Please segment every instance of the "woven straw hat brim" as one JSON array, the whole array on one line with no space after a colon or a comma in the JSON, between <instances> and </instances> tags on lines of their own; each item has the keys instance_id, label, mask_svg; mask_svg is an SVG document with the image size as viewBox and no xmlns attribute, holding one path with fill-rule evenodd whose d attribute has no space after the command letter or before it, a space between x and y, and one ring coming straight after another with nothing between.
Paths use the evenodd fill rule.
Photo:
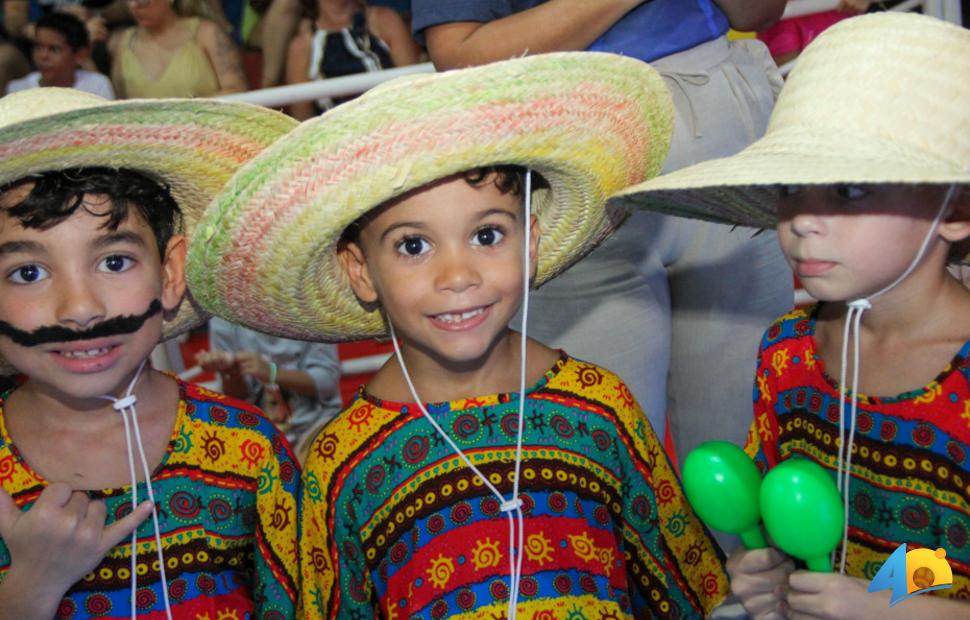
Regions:
<instances>
[{"instance_id":1,"label":"woven straw hat brim","mask_svg":"<svg viewBox=\"0 0 970 620\"><path fill-rule=\"evenodd\" d=\"M168 184L182 212L184 234L189 240L205 208L235 171L296 125L296 121L286 115L254 105L197 99L132 100L113 102L71 89L39 88L9 95L0 100L0 186L43 171L99 166L140 170ZM202 322L207 316L188 294L175 317L164 322L163 338L170 338Z\"/></svg>"},{"instance_id":2,"label":"woven straw hat brim","mask_svg":"<svg viewBox=\"0 0 970 620\"><path fill-rule=\"evenodd\" d=\"M928 16L905 13L877 13L845 20L825 31L803 52L782 91L764 137L735 156L700 163L626 189L610 201L613 206L641 208L717 222L764 228L776 227L777 185L851 183L970 184L970 31Z\"/></svg>"},{"instance_id":3,"label":"woven straw hat brim","mask_svg":"<svg viewBox=\"0 0 970 620\"><path fill-rule=\"evenodd\" d=\"M935 184L970 183L970 172L956 168L953 162L926 156L918 159L912 152L900 151L896 143L888 142L874 150L872 135L859 139L844 132L827 136L794 128L776 132L734 156L705 162L668 174L620 192L608 201L615 207L640 208L685 217L758 228L775 228L777 224L777 206L780 185L849 183L872 184ZM823 151L812 147L823 141L830 150Z\"/></svg>"},{"instance_id":4,"label":"woven straw hat brim","mask_svg":"<svg viewBox=\"0 0 970 620\"><path fill-rule=\"evenodd\" d=\"M380 313L361 307L336 259L335 246L345 227L382 203L434 181L478 166L516 163L539 172L551 187L534 193L533 203L542 231L538 260L537 285L556 275L593 248L619 224L627 212L604 207L607 196L657 173L669 147L673 118L671 98L660 76L644 62L609 54L577 52L532 56L464 70L394 80L303 124L240 170L205 215L189 254L190 285L200 303L215 314L265 332L291 338L334 341L382 336L386 330Z\"/></svg>"}]
</instances>

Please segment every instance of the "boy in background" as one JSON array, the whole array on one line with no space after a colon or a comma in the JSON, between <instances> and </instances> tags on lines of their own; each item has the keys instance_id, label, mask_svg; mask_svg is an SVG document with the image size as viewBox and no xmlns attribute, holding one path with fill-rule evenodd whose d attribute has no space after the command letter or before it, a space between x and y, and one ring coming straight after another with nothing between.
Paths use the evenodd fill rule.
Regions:
<instances>
[{"instance_id":1,"label":"boy in background","mask_svg":"<svg viewBox=\"0 0 970 620\"><path fill-rule=\"evenodd\" d=\"M79 68L90 53L90 42L87 28L81 20L69 13L53 11L40 17L36 23L35 36L32 47L32 57L36 70L24 77L8 83L6 93L11 93L40 86L73 88L92 93L110 101L115 98L110 79L105 75Z\"/></svg>"}]
</instances>

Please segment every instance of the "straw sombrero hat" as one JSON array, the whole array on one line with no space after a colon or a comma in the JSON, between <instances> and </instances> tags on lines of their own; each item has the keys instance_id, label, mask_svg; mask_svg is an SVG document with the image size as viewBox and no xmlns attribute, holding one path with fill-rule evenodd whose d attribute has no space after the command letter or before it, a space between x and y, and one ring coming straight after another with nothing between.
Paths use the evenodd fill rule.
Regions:
<instances>
[{"instance_id":1,"label":"straw sombrero hat","mask_svg":"<svg viewBox=\"0 0 970 620\"><path fill-rule=\"evenodd\" d=\"M772 115L765 136L735 156L704 162L628 188L610 201L610 205L647 209L689 217L762 228L775 228L778 184L885 183L970 184L970 30L920 14L884 12L847 19L824 32L804 50L785 84Z\"/></svg>"},{"instance_id":2,"label":"straw sombrero hat","mask_svg":"<svg viewBox=\"0 0 970 620\"><path fill-rule=\"evenodd\" d=\"M238 168L296 125L296 121L280 113L253 105L197 99L134 100L111 102L92 94L66 88L37 88L11 94L0 99L0 186L45 171L90 167L128 168L144 172L167 184L182 213L184 233L189 238L206 206ZM188 295L175 317L163 324L163 338L169 338L200 323L206 316Z\"/></svg>"},{"instance_id":3,"label":"straw sombrero hat","mask_svg":"<svg viewBox=\"0 0 970 620\"><path fill-rule=\"evenodd\" d=\"M395 197L436 180L483 165L516 164L534 169L549 182L549 189L533 192L533 202L543 232L538 259L537 285L556 275L590 250L626 216L626 211L604 208L608 195L658 173L669 146L673 117L671 99L661 77L644 62L611 54L575 52L532 56L438 74L411 76L389 82L298 127L240 170L206 212L189 253L189 283L198 301L213 313L265 332L296 339L339 340L380 336L386 332L381 315L360 305L337 262L335 248L342 231L366 212Z\"/></svg>"}]
</instances>

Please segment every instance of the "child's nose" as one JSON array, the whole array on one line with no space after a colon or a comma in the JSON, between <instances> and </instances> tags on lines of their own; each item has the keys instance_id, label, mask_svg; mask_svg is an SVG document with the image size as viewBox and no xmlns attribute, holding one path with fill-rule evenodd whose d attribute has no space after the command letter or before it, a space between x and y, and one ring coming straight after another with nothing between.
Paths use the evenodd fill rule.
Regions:
<instances>
[{"instance_id":1,"label":"child's nose","mask_svg":"<svg viewBox=\"0 0 970 620\"><path fill-rule=\"evenodd\" d=\"M791 215L788 221L793 233L798 236L804 236L824 233L825 225L824 217L817 213L806 210Z\"/></svg>"},{"instance_id":2,"label":"child's nose","mask_svg":"<svg viewBox=\"0 0 970 620\"><path fill-rule=\"evenodd\" d=\"M59 294L57 317L62 324L72 324L76 327L81 328L88 327L100 320L105 319L105 308L94 287L83 278L74 277L62 280L57 287Z\"/></svg>"},{"instance_id":3,"label":"child's nose","mask_svg":"<svg viewBox=\"0 0 970 620\"><path fill-rule=\"evenodd\" d=\"M438 290L449 290L455 292L460 292L481 284L481 277L473 256L467 252L459 250L440 252L438 263L439 268L436 277Z\"/></svg>"}]
</instances>

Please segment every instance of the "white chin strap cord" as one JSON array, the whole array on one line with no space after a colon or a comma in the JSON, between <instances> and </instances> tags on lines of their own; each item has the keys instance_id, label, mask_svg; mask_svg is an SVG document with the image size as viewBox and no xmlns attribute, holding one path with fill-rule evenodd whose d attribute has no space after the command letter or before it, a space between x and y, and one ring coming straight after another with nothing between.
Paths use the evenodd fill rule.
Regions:
<instances>
[{"instance_id":1,"label":"white chin strap cord","mask_svg":"<svg viewBox=\"0 0 970 620\"><path fill-rule=\"evenodd\" d=\"M945 214L949 203L956 189L956 184L952 184L949 189L928 232L914 258L905 271L890 284L873 294L847 303L848 310L845 321L841 354L841 360L839 406L839 447L837 465L837 487L843 496L844 528L839 569L840 575L845 573L849 524L849 512L852 451L857 418L860 341L860 324L863 313L872 307L870 301L892 289L905 279L919 264L936 233L937 229ZM850 334L853 342L852 377L851 391L847 389L846 382ZM845 408L847 391L851 393L849 424L848 445L845 440Z\"/></svg>"},{"instance_id":2,"label":"white chin strap cord","mask_svg":"<svg viewBox=\"0 0 970 620\"><path fill-rule=\"evenodd\" d=\"M147 360L143 360L139 366L126 391L125 396L120 399L110 395L104 395L99 398L112 401L114 409L120 413L124 422L130 478L131 479L132 511L138 506L138 495L132 444L132 429L145 480L149 500L152 505L152 516L154 527L154 534L160 573L163 598L167 620L173 620L168 594L168 586L165 571L165 565L156 506L151 479L151 475L140 434L135 406L137 399L133 392L134 386L141 374ZM131 599L130 606L132 619L137 617L136 595L137 591L137 527L131 534L130 566L131 576Z\"/></svg>"},{"instance_id":3,"label":"white chin strap cord","mask_svg":"<svg viewBox=\"0 0 970 620\"><path fill-rule=\"evenodd\" d=\"M509 527L509 555L510 587L507 620L516 620L522 565L522 551L524 547L524 516L521 509L523 503L519 496L519 491L526 391L526 361L528 309L530 272L531 170L526 171L524 187L524 236L522 332L520 346L520 382L516 453L512 496L507 499L471 461L429 413L417 393L405 364L392 323L387 321L396 357L413 398L422 413L438 433L499 501L501 511L507 515Z\"/></svg>"}]
</instances>

